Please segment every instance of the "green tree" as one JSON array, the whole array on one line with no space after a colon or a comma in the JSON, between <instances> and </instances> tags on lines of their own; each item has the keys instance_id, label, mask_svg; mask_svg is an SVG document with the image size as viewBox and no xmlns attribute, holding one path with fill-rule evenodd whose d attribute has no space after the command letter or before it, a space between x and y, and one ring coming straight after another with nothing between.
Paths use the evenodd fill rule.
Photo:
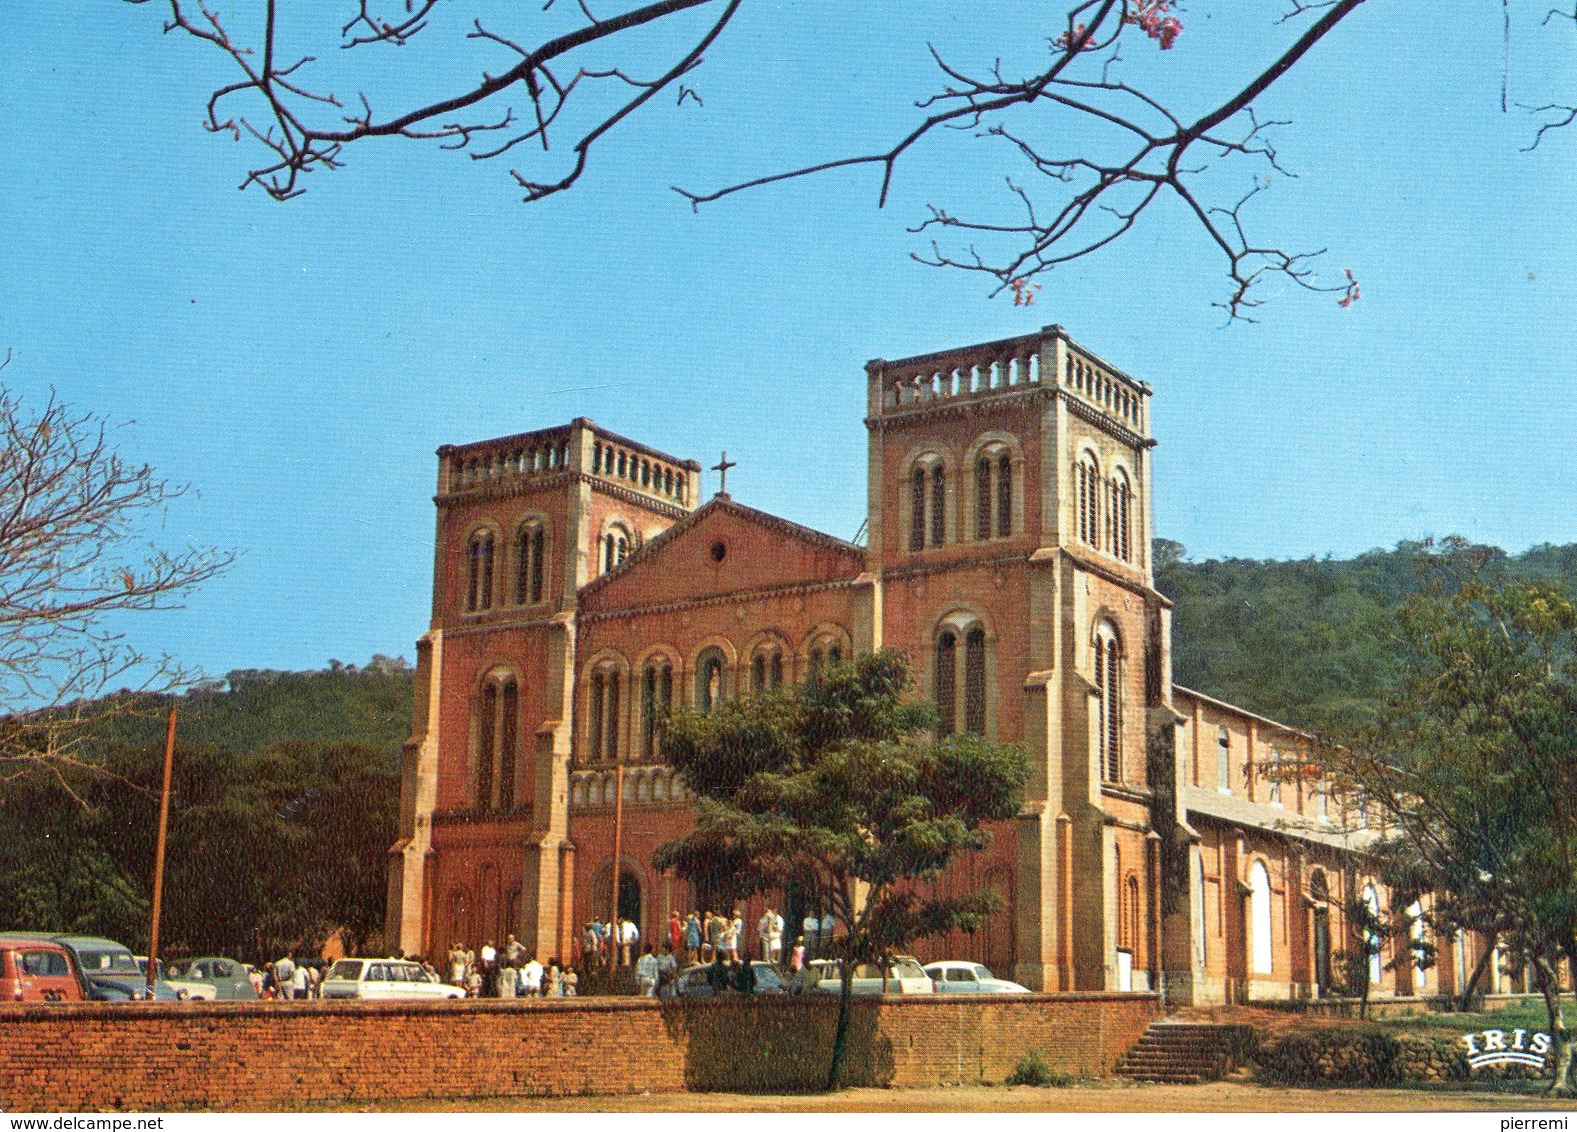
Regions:
<instances>
[{"instance_id":1,"label":"green tree","mask_svg":"<svg viewBox=\"0 0 1577 1132\"><path fill-rule=\"evenodd\" d=\"M1492 553L1452 541L1430 560L1433 576L1403 607L1398 620L1400 679L1373 721L1315 753L1324 770L1357 799L1384 813L1388 838L1377 859L1392 886L1438 893L1437 928L1496 926L1510 950L1525 957L1546 1004L1556 1066L1552 1091L1577 1095L1572 1039L1560 1012L1558 969L1561 959L1577 958L1577 796L1570 791L1577 764L1577 605L1546 581L1507 580Z\"/></svg>"},{"instance_id":2,"label":"green tree","mask_svg":"<svg viewBox=\"0 0 1577 1132\"><path fill-rule=\"evenodd\" d=\"M850 1016L852 966L882 962L917 939L955 928L971 930L996 906L993 895L982 891L944 899L923 894L918 883L935 879L959 853L983 848L991 837L984 824L1014 816L1030 766L1022 749L971 735L936 736L931 706L910 701L912 680L905 656L885 650L827 670L793 691L742 698L706 714L682 713L670 725L664 751L697 797L698 821L690 833L659 848L654 861L700 887L740 897L806 883L846 930L831 946L840 963L841 1001L827 1088L837 1088Z\"/></svg>"}]
</instances>

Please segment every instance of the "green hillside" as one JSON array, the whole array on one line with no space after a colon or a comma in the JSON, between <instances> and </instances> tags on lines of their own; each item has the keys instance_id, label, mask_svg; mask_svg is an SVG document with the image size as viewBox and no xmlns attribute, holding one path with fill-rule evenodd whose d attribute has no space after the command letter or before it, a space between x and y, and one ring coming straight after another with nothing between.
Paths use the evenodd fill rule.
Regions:
<instances>
[{"instance_id":1,"label":"green hillside","mask_svg":"<svg viewBox=\"0 0 1577 1132\"><path fill-rule=\"evenodd\" d=\"M1172 635L1175 682L1288 723L1305 727L1336 726L1372 713L1382 690L1391 682L1395 661L1391 631L1399 604L1423 584L1434 556L1428 544L1404 542L1391 550L1376 550L1345 561L1329 558L1280 561L1234 559L1189 562L1181 544L1156 539L1154 557L1157 588L1175 603ZM1513 557L1488 548L1490 574L1547 581L1577 593L1577 545L1541 545Z\"/></svg>"},{"instance_id":2,"label":"green hillside","mask_svg":"<svg viewBox=\"0 0 1577 1132\"><path fill-rule=\"evenodd\" d=\"M367 745L387 754L396 768L400 749L411 731L413 670L404 660L378 655L361 668L332 661L327 669L295 672L263 669L232 670L223 681L200 686L182 695L159 699L157 709L139 718L116 721L101 733L109 745L143 745L163 741L165 707L177 707L179 740L195 746L212 745L240 754L256 753L279 741L351 742Z\"/></svg>"}]
</instances>

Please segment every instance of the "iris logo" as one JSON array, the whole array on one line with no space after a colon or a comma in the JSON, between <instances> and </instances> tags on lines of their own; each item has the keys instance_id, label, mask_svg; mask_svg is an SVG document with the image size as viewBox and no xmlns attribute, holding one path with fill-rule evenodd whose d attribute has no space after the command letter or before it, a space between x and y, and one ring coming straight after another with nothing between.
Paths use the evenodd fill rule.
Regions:
<instances>
[{"instance_id":1,"label":"iris logo","mask_svg":"<svg viewBox=\"0 0 1577 1132\"><path fill-rule=\"evenodd\" d=\"M1551 1039L1548 1034L1541 1032L1533 1033L1529 1042L1529 1030L1519 1028L1512 1031L1510 1043L1504 1030L1492 1029L1462 1035L1461 1040L1467 1047L1469 1065L1474 1070L1499 1065L1523 1065L1542 1070L1546 1064Z\"/></svg>"}]
</instances>

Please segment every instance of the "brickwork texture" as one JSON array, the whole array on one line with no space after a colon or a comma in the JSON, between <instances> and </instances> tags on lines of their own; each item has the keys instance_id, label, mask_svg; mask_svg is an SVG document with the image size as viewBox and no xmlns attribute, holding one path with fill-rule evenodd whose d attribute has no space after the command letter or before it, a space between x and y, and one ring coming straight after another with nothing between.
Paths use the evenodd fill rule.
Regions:
<instances>
[{"instance_id":1,"label":"brickwork texture","mask_svg":"<svg viewBox=\"0 0 1577 1132\"><path fill-rule=\"evenodd\" d=\"M634 999L529 1002L108 1004L0 1005L0 1107L9 1112L123 1110L262 1111L378 1101L690 1091L789 1092L819 1089L829 1062L837 1010L836 1000L815 998L683 1004ZM905 1087L1004 1080L1027 1050L1038 1049L1052 1069L1071 1074L1105 1075L1159 1013L1153 994L1101 994L855 1001L844 1078L847 1085Z\"/></svg>"}]
</instances>

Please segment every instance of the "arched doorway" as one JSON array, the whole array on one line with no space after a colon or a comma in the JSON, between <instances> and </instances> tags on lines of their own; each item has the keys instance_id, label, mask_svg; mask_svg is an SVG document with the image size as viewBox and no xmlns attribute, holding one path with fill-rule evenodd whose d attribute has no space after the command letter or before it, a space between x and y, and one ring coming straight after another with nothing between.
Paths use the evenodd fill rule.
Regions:
<instances>
[{"instance_id":1,"label":"arched doorway","mask_svg":"<svg viewBox=\"0 0 1577 1132\"><path fill-rule=\"evenodd\" d=\"M1309 885L1309 896L1312 903L1311 943L1316 993L1318 997L1328 996L1331 986L1331 955L1329 893L1328 882L1323 870L1317 869L1311 873Z\"/></svg>"},{"instance_id":2,"label":"arched doorway","mask_svg":"<svg viewBox=\"0 0 1577 1132\"><path fill-rule=\"evenodd\" d=\"M627 865L619 872L617 919L621 922L626 919L635 924L642 933L642 940L646 940L645 905L645 896L641 877ZM611 867L605 864L597 873L597 887L592 900L593 915L601 922L608 922L612 881Z\"/></svg>"},{"instance_id":3,"label":"arched doorway","mask_svg":"<svg viewBox=\"0 0 1577 1132\"><path fill-rule=\"evenodd\" d=\"M1273 971L1273 960L1271 891L1269 873L1263 861L1255 860L1250 870L1249 916L1251 941L1250 960L1250 970L1252 975L1270 975Z\"/></svg>"}]
</instances>

